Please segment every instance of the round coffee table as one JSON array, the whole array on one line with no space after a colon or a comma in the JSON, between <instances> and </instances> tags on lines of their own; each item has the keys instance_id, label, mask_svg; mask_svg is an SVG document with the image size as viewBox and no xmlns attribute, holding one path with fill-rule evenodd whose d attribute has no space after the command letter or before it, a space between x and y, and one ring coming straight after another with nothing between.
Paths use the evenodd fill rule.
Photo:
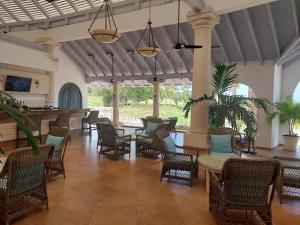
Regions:
<instances>
[{"instance_id":1,"label":"round coffee table","mask_svg":"<svg viewBox=\"0 0 300 225\"><path fill-rule=\"evenodd\" d=\"M232 153L211 153L213 154L204 155L199 157L199 164L205 168L206 187L206 191L207 195L209 193L210 183L210 172L219 173L221 173L223 166L224 162L228 159L233 158L238 158L238 156L236 154Z\"/></svg>"}]
</instances>

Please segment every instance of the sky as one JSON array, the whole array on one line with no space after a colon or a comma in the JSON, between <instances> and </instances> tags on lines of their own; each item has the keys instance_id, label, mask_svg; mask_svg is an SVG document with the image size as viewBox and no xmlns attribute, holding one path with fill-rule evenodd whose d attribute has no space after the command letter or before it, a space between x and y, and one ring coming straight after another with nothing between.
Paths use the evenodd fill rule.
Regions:
<instances>
[{"instance_id":1,"label":"sky","mask_svg":"<svg viewBox=\"0 0 300 225\"><path fill-rule=\"evenodd\" d=\"M296 88L293 96L295 101L300 102L300 82L299 82Z\"/></svg>"}]
</instances>

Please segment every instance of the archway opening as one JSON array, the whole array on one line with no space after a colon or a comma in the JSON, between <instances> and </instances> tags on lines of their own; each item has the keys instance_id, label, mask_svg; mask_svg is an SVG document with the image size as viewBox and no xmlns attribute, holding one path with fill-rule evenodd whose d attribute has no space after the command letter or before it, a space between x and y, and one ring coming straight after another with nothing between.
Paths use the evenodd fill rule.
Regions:
<instances>
[{"instance_id":1,"label":"archway opening","mask_svg":"<svg viewBox=\"0 0 300 225\"><path fill-rule=\"evenodd\" d=\"M293 97L295 101L300 103L300 81L299 81L297 86L294 92ZM300 134L300 122L297 123L295 129L296 127L296 132L299 136ZM300 142L297 144L300 145Z\"/></svg>"},{"instance_id":2,"label":"archway opening","mask_svg":"<svg viewBox=\"0 0 300 225\"><path fill-rule=\"evenodd\" d=\"M72 83L66 83L61 87L58 98L58 104L60 109L78 109L82 108L82 95L80 89L76 84Z\"/></svg>"},{"instance_id":3,"label":"archway opening","mask_svg":"<svg viewBox=\"0 0 300 225\"><path fill-rule=\"evenodd\" d=\"M228 93L230 95L238 95L246 97L256 98L256 96L254 92L250 87L246 85L241 83L238 83L234 85ZM245 133L246 125L241 122L242 123L239 123L238 131L241 133ZM250 109L257 117L257 108L253 103L250 107ZM229 124L228 126L230 126Z\"/></svg>"}]
</instances>

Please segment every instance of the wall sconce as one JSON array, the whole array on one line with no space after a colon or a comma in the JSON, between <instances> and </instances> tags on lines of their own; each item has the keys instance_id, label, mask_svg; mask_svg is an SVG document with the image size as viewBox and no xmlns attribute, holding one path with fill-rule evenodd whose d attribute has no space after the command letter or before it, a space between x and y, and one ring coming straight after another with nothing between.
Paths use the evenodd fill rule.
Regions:
<instances>
[{"instance_id":1,"label":"wall sconce","mask_svg":"<svg viewBox=\"0 0 300 225\"><path fill-rule=\"evenodd\" d=\"M36 88L39 88L40 82L39 80L34 80L34 84Z\"/></svg>"}]
</instances>

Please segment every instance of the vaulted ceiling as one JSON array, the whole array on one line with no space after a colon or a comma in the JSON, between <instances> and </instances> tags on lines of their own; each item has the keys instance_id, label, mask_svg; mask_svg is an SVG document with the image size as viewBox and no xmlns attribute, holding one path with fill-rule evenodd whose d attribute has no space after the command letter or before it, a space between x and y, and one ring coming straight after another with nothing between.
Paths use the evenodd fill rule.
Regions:
<instances>
[{"instance_id":1,"label":"vaulted ceiling","mask_svg":"<svg viewBox=\"0 0 300 225\"><path fill-rule=\"evenodd\" d=\"M258 61L262 63L266 60L274 60L279 59L289 45L299 37L300 9L300 1L292 0L280 0L274 2L222 15L220 24L214 29L212 39L212 62L239 62ZM102 44L95 41L90 38L66 42L63 43L62 47L78 64L87 75L89 81L105 82L111 80L111 58L110 54L114 52L115 60L114 64L116 79L130 83L135 79L135 84L144 84L153 77L154 71L154 59L142 57L137 52L132 52L141 35L142 30L124 33L119 42L112 44ZM176 41L176 24L154 28L157 45L163 50L157 57L157 71L158 77L173 83L180 83L188 82L193 70L193 51L185 49L181 52L175 51L172 47ZM183 42L190 43L194 43L194 31L189 23L181 23L181 37Z\"/></svg>"}]
</instances>

